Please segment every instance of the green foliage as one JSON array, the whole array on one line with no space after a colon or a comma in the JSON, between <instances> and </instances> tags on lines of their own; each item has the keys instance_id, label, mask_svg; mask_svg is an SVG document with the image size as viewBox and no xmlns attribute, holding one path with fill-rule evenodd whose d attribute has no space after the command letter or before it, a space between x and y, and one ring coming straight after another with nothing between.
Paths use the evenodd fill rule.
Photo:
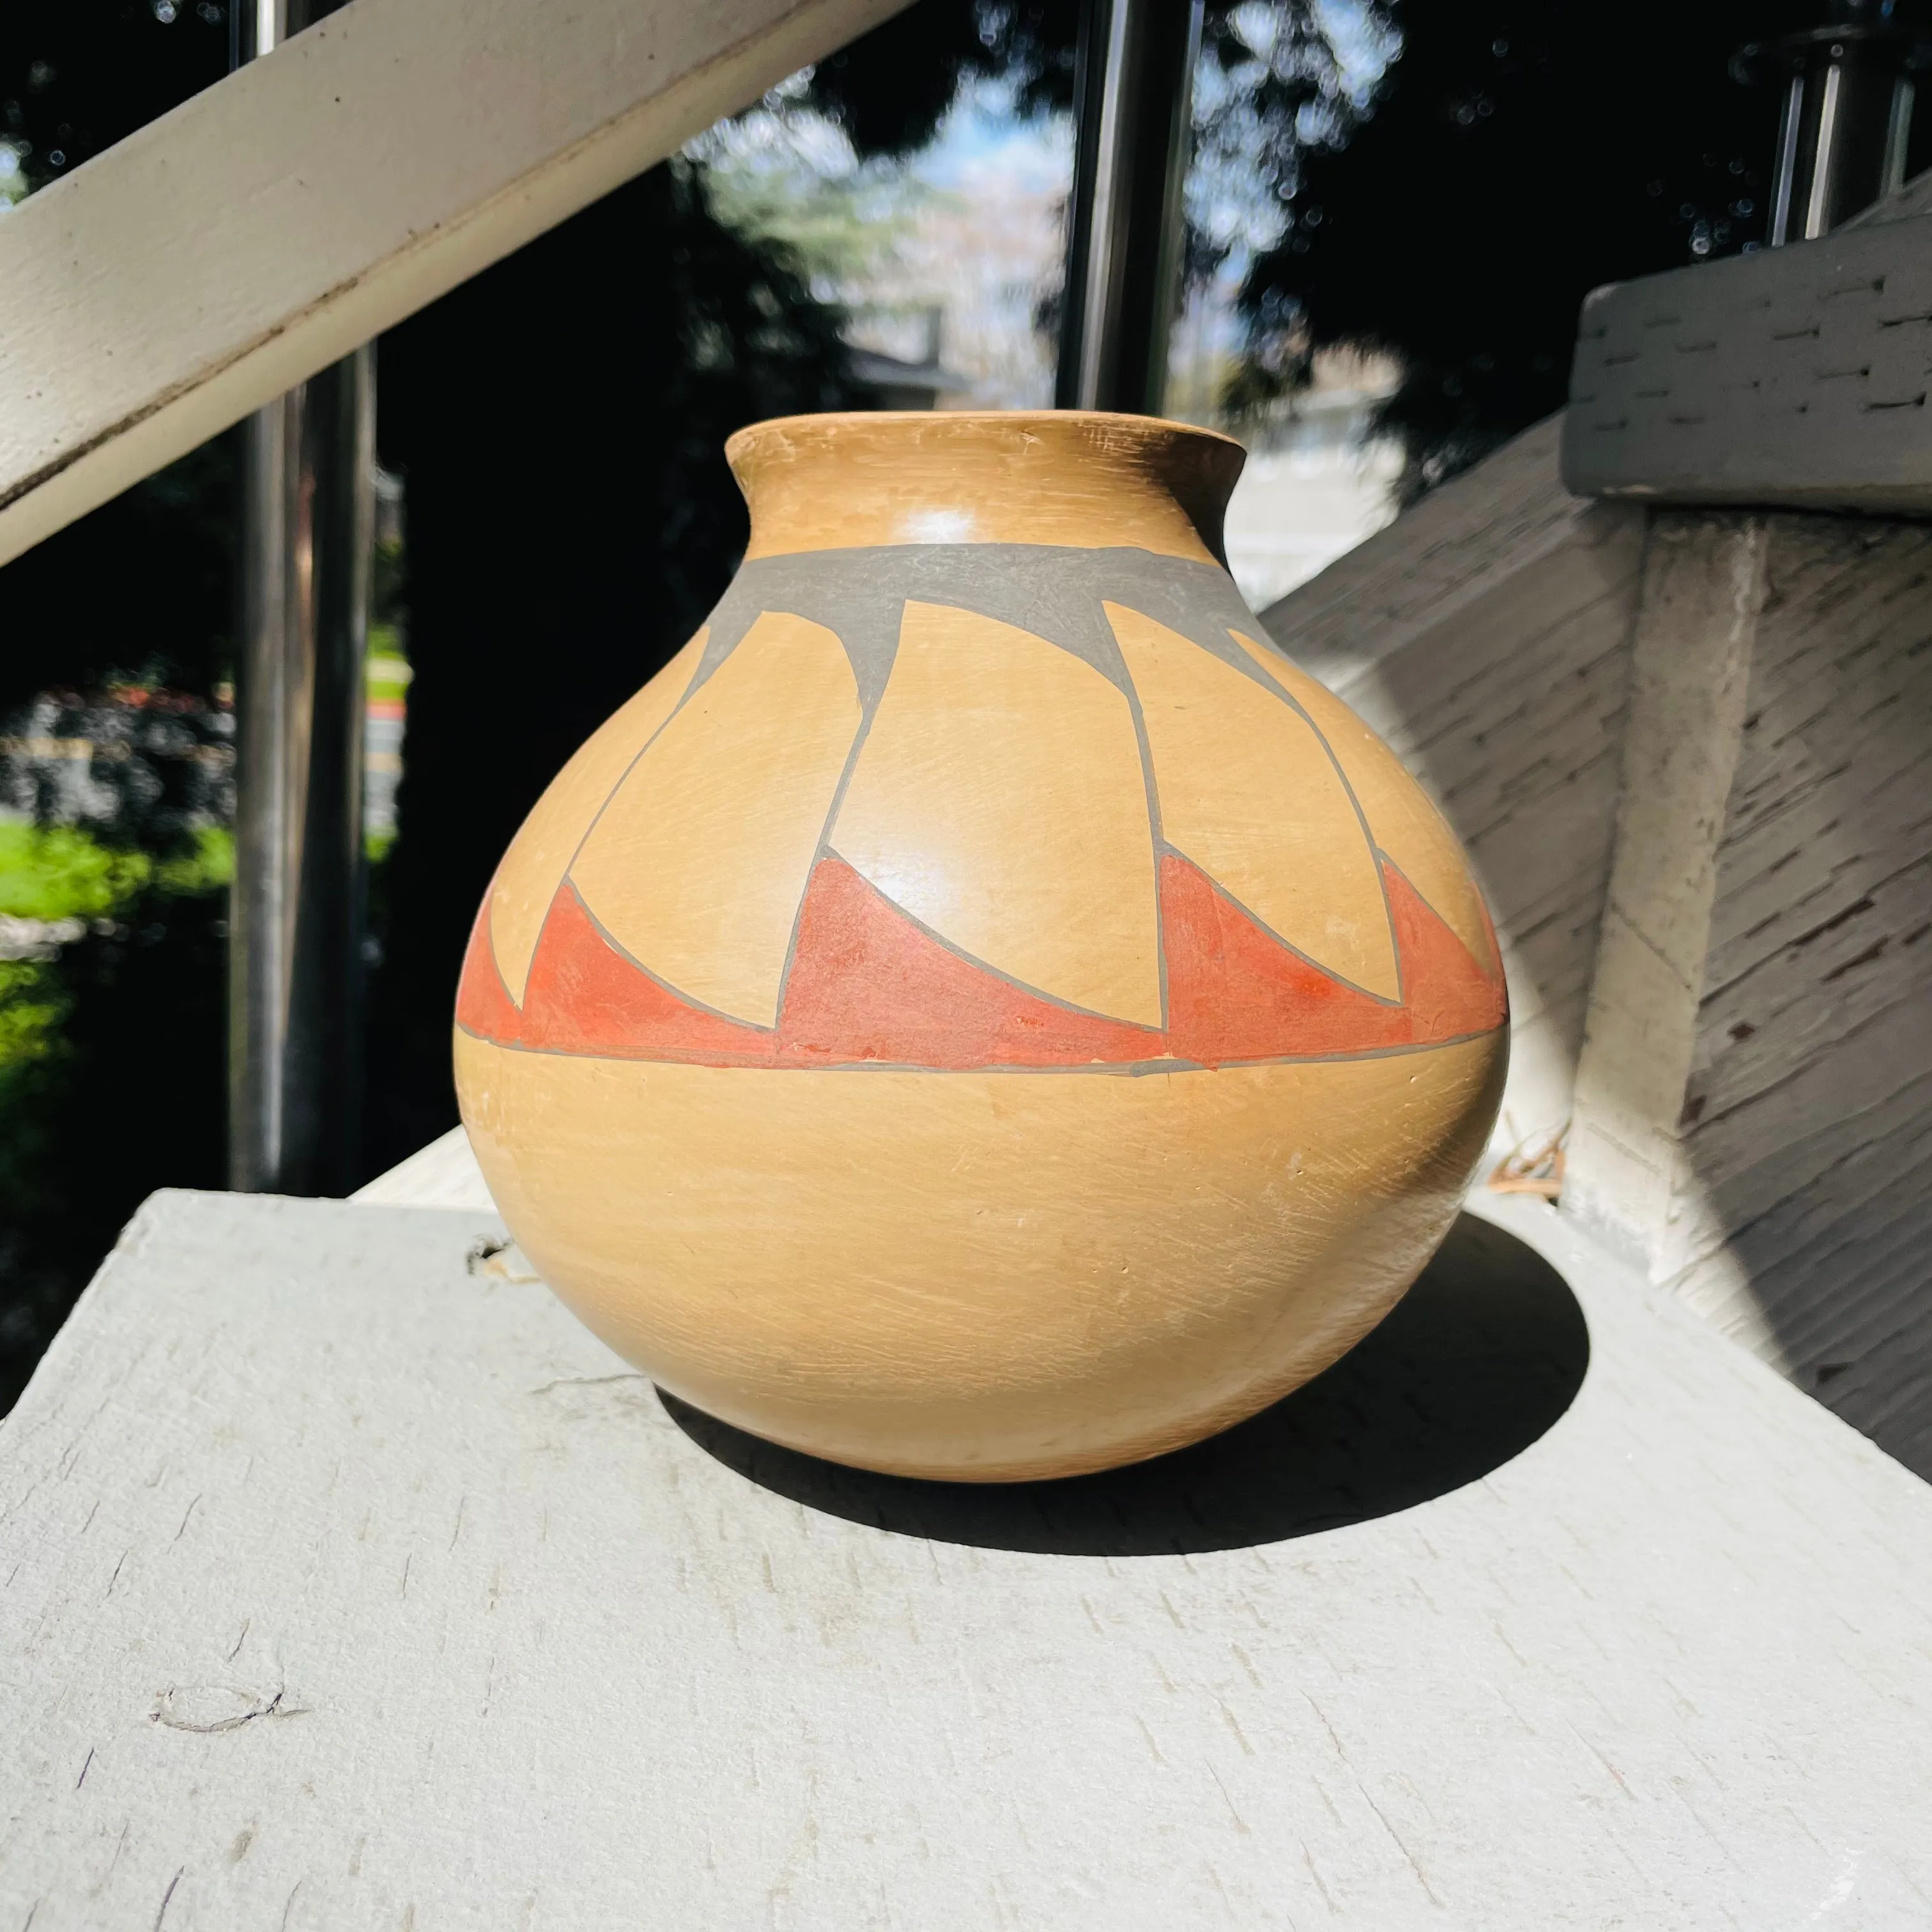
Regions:
<instances>
[{"instance_id":1,"label":"green foliage","mask_svg":"<svg viewBox=\"0 0 1932 1932\"><path fill-rule=\"evenodd\" d=\"M64 1088L72 1051L63 1028L74 1004L52 963L0 960L0 1217L15 1223L31 1218L44 1202L46 1168L61 1150L55 1108ZM0 1412L9 1403L10 1381L6 1350L0 1349ZM8 1300L15 1300L18 1292L10 1282ZM0 1246L0 1260L13 1258Z\"/></svg>"},{"instance_id":2,"label":"green foliage","mask_svg":"<svg viewBox=\"0 0 1932 1932\"><path fill-rule=\"evenodd\" d=\"M58 1028L70 1004L51 964L38 961L0 960L0 1118L11 1118L8 1077L28 1064L58 1058L61 1046Z\"/></svg>"},{"instance_id":3,"label":"green foliage","mask_svg":"<svg viewBox=\"0 0 1932 1932\"><path fill-rule=\"evenodd\" d=\"M92 920L110 917L148 882L154 863L146 853L110 846L82 829L62 826L39 827L19 822L0 822L0 915L49 922L70 919Z\"/></svg>"},{"instance_id":4,"label":"green foliage","mask_svg":"<svg viewBox=\"0 0 1932 1932\"><path fill-rule=\"evenodd\" d=\"M365 669L367 696L372 702L404 702L413 672L401 648L398 633L392 626L372 626Z\"/></svg>"},{"instance_id":5,"label":"green foliage","mask_svg":"<svg viewBox=\"0 0 1932 1932\"><path fill-rule=\"evenodd\" d=\"M827 166L778 139L764 146L722 142L706 158L706 178L713 212L723 224L751 244L778 245L816 286L848 285L876 274L890 261L918 214L944 194L912 178L864 166L841 169Z\"/></svg>"},{"instance_id":6,"label":"green foliage","mask_svg":"<svg viewBox=\"0 0 1932 1932\"><path fill-rule=\"evenodd\" d=\"M124 919L143 897L194 899L225 890L234 875L233 837L226 827L204 826L159 858L140 850L113 845L80 828L0 821L0 915L46 923L76 922L67 940L80 938L79 922L110 926ZM0 1198L12 1198L6 1174L19 1182L31 1168L23 1151L40 1142L22 1118L30 1095L14 1076L28 1066L57 1067L67 1051L61 1029L73 1006L56 959L0 960ZM32 1082L34 1097L46 1098L46 1082Z\"/></svg>"},{"instance_id":7,"label":"green foliage","mask_svg":"<svg viewBox=\"0 0 1932 1932\"><path fill-rule=\"evenodd\" d=\"M226 826L204 826L160 856L110 843L81 828L0 820L0 915L44 922L111 920L124 913L134 898L151 884L164 896L197 896L226 888L234 876L233 836Z\"/></svg>"},{"instance_id":8,"label":"green foliage","mask_svg":"<svg viewBox=\"0 0 1932 1932\"><path fill-rule=\"evenodd\" d=\"M158 1186L220 1187L223 1182L224 1027L226 986L220 890L172 894L153 883L49 961L0 962L0 1412L4 1411L115 1235L145 1196Z\"/></svg>"},{"instance_id":9,"label":"green foliage","mask_svg":"<svg viewBox=\"0 0 1932 1932\"><path fill-rule=\"evenodd\" d=\"M232 834L206 825L153 851L111 842L80 828L0 822L0 914L65 927L55 958L0 960L0 1386L2 1414L104 1249L142 1196L157 1185L220 1185L225 889L234 869Z\"/></svg>"},{"instance_id":10,"label":"green foliage","mask_svg":"<svg viewBox=\"0 0 1932 1932\"><path fill-rule=\"evenodd\" d=\"M233 881L235 865L233 832L226 826L206 826L196 828L187 843L161 859L154 866L153 875L155 886L165 896L194 898L224 890Z\"/></svg>"}]
</instances>

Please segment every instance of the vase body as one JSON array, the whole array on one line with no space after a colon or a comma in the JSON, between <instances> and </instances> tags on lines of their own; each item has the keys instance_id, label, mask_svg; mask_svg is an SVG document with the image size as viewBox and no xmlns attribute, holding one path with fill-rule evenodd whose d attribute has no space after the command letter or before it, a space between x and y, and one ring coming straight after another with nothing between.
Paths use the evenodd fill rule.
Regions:
<instances>
[{"instance_id":1,"label":"vase body","mask_svg":"<svg viewBox=\"0 0 1932 1932\"><path fill-rule=\"evenodd\" d=\"M1354 714L1271 646L1217 560L1220 513L1241 458L1225 438L1145 419L1060 413L797 418L742 432L730 452L753 512L748 560L704 629L566 765L506 852L475 926L458 995L454 1057L464 1122L504 1219L554 1290L599 1335L666 1388L729 1423L816 1455L915 1476L1010 1480L1094 1470L1178 1448L1255 1412L1336 1360L1399 1299L1445 1232L1494 1119L1506 1054L1505 998L1493 934L1460 847L1411 778Z\"/></svg>"}]
</instances>

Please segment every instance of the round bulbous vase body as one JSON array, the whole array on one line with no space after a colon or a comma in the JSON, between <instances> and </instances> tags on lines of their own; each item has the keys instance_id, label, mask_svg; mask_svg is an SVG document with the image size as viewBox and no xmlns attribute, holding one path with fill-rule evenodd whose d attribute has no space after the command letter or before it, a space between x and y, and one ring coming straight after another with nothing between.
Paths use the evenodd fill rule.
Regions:
<instances>
[{"instance_id":1,"label":"round bulbous vase body","mask_svg":"<svg viewBox=\"0 0 1932 1932\"><path fill-rule=\"evenodd\" d=\"M475 927L458 995L454 1054L464 1120L504 1220L557 1294L617 1352L680 1398L756 1435L842 1462L925 1478L1009 1480L1085 1472L1173 1450L1251 1415L1334 1362L1399 1299L1445 1233L1494 1120L1506 1056L1506 998L1494 936L1461 848L1419 788L1368 728L1267 639L1219 561L1220 515L1242 458L1227 439L1149 418L1062 413L825 416L757 425L729 447L753 520L747 561L704 630L576 753L503 857Z\"/></svg>"}]
</instances>

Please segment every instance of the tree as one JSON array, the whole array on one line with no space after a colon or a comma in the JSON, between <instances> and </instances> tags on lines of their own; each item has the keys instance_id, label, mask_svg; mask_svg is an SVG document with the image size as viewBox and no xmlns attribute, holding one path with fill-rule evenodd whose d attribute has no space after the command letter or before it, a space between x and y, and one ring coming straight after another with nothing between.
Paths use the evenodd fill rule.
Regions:
<instances>
[{"instance_id":1,"label":"tree","mask_svg":"<svg viewBox=\"0 0 1932 1932\"><path fill-rule=\"evenodd\" d=\"M97 686L115 674L140 671L205 692L226 671L231 652L235 455L231 439L220 439L45 541L0 572L5 644L0 653L0 714L50 686ZM8 200L52 181L226 74L230 60L225 0L10 0L0 11L0 195Z\"/></svg>"},{"instance_id":2,"label":"tree","mask_svg":"<svg viewBox=\"0 0 1932 1932\"><path fill-rule=\"evenodd\" d=\"M224 958L220 842L209 842L207 812L184 808L181 780L212 768L172 754L151 759L149 740L211 737L204 704L173 717L122 704L81 711L77 694L122 676L176 684L205 700L231 660L235 467L233 439L223 437L69 526L0 571L0 717L52 687L70 694L42 704L51 731L121 733L94 788L108 804L95 824L42 832L14 824L0 855L0 911L16 917L59 915L80 932L54 958L0 958L0 1412L5 1412L80 1288L140 1198L158 1185L220 1186L222 1177ZM12 0L0 13L0 212L225 74L229 60L226 0Z\"/></svg>"},{"instance_id":3,"label":"tree","mask_svg":"<svg viewBox=\"0 0 1932 1932\"><path fill-rule=\"evenodd\" d=\"M1756 246L1763 236L1778 103L1736 83L1727 65L1740 44L1815 21L1818 9L1796 0L1633 1L1615 8L1579 7L1562 0L1368 0L1400 49L1371 97L1271 158L1286 220L1278 241L1255 262L1241 296L1250 330L1243 400L1250 403L1292 389L1312 350L1342 344L1392 352L1402 376L1382 417L1407 452L1404 494L1411 497L1563 404L1580 303L1593 286Z\"/></svg>"},{"instance_id":4,"label":"tree","mask_svg":"<svg viewBox=\"0 0 1932 1932\"><path fill-rule=\"evenodd\" d=\"M1255 6L1209 0L1197 97L1196 218L1187 254L1190 274L1204 280L1234 246L1252 250L1240 296L1247 338L1229 406L1252 417L1292 399L1317 350L1340 346L1390 352L1402 372L1381 422L1405 447L1404 496L1413 496L1562 404L1581 300L1597 285L1735 252L1762 243L1779 102L1733 80L1730 58L1743 44L1822 22L1828 0L1714 0L1697 8L1649 0L1612 8L1544 0L1290 0ZM1070 0L922 0L818 68L804 97L842 125L860 155L902 152L929 136L963 80L1002 74L1024 108L1071 104L1077 11ZM1216 196L1240 203L1239 234L1218 232L1204 210ZM1887 0L1838 0L1839 14L1892 10ZM1932 142L1919 135L1912 164L1932 162Z\"/></svg>"}]
</instances>

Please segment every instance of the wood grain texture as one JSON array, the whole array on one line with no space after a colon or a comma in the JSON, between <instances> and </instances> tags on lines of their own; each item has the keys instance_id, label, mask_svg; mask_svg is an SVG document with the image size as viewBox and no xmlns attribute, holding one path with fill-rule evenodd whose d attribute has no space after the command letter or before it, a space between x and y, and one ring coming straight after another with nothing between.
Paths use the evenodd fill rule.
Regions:
<instances>
[{"instance_id":1,"label":"wood grain texture","mask_svg":"<svg viewBox=\"0 0 1932 1932\"><path fill-rule=\"evenodd\" d=\"M1654 512L1610 899L1591 1009L1562 1208L1639 1255L1650 1274L1918 1470L1932 1472L1932 1270L1927 1257L1926 1163L1932 1125L1932 980L1922 943L1932 929L1932 814L1924 802L1932 723L1928 538L1918 528L1799 515L1731 517Z\"/></svg>"},{"instance_id":2,"label":"wood grain texture","mask_svg":"<svg viewBox=\"0 0 1932 1932\"><path fill-rule=\"evenodd\" d=\"M1708 946L1682 1105L1684 1157L1703 1192L1702 1220L1688 1226L1666 1272L1680 1292L1726 1330L1766 1337L1797 1380L1913 1467L1932 1474L1932 538L1923 529L1786 515L1769 520L1768 591L1752 657L1732 784L1716 846Z\"/></svg>"},{"instance_id":3,"label":"wood grain texture","mask_svg":"<svg viewBox=\"0 0 1932 1932\"><path fill-rule=\"evenodd\" d=\"M1681 1125L1708 944L1718 842L1736 763L1765 578L1766 530L1762 518L1695 512L1657 512L1648 532L1611 874L1576 1079L1575 1108L1562 1208L1660 1274L1678 1231L1671 1198L1684 1192Z\"/></svg>"},{"instance_id":4,"label":"wood grain texture","mask_svg":"<svg viewBox=\"0 0 1932 1932\"><path fill-rule=\"evenodd\" d=\"M1508 981L1511 1018L1511 1070L1498 1129L1498 1153L1555 1136L1568 1123L1610 858L1645 520L1642 511L1571 496L1557 474L1558 418L1551 418L1441 489L1264 614L1268 633L1295 662L1337 694L1386 742L1442 813L1469 856L1496 925Z\"/></svg>"},{"instance_id":5,"label":"wood grain texture","mask_svg":"<svg viewBox=\"0 0 1932 1932\"><path fill-rule=\"evenodd\" d=\"M34 195L7 219L0 248L0 561L4 561L209 437L667 155L801 66L826 56L896 10L897 0L712 0L704 6L580 0L566 8L512 0L356 0Z\"/></svg>"},{"instance_id":6,"label":"wood grain texture","mask_svg":"<svg viewBox=\"0 0 1932 1932\"><path fill-rule=\"evenodd\" d=\"M1403 1513L1283 1541L1186 1555L1075 1556L932 1541L832 1516L750 1483L704 1452L541 1286L464 1266L493 1217L255 1198L160 1196L142 1211L0 1433L0 1923L42 1932L268 1928L950 1927L1120 1932L1229 1924L1505 1932L1916 1928L1932 1910L1932 1492L1834 1419L1535 1209L1508 1218L1558 1259L1590 1322L1591 1364L1575 1404L1546 1436L1484 1479Z\"/></svg>"},{"instance_id":7,"label":"wood grain texture","mask_svg":"<svg viewBox=\"0 0 1932 1932\"><path fill-rule=\"evenodd\" d=\"M1844 228L1815 240L1672 271L1597 290L1583 304L1563 435L1564 479L1578 494L1632 496L1664 503L1787 506L1918 514L1932 508L1932 429L1926 407L1932 372L1932 219L1922 213Z\"/></svg>"}]
</instances>

